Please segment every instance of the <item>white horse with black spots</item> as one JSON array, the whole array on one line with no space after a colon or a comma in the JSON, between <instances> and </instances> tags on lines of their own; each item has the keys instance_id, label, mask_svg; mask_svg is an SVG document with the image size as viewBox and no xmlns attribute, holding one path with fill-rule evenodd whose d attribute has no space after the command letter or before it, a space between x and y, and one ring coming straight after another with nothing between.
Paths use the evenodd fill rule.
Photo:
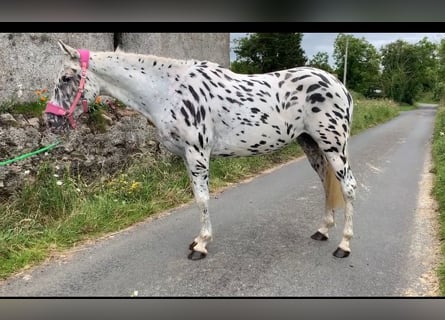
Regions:
<instances>
[{"instance_id":1,"label":"white horse with black spots","mask_svg":"<svg viewBox=\"0 0 445 320\"><path fill-rule=\"evenodd\" d=\"M93 102L98 95L110 95L147 117L158 130L160 140L168 150L184 158L192 184L194 195L201 214L201 230L190 246L189 258L195 260L207 256L207 245L212 239L212 229L208 210L209 196L209 161L212 156L230 157L259 155L275 151L296 140L301 145L312 167L318 174L323 184L326 196L326 202L321 226L311 237L317 240L328 240L328 229L334 225L334 210L344 207L345 221L342 240L333 255L340 258L350 255L350 241L353 235L353 226L352 222L356 183L349 164L347 144L350 133L353 107L352 97L338 79L322 70L308 67L300 67L264 74L243 75L234 73L212 62L191 60L186 61L155 56L121 52L90 52L86 50L77 50L59 41L65 56L61 70L57 78L54 91L46 110L48 125L55 131L65 131L76 126L76 118L81 110L77 106L81 104L86 112L88 102Z\"/></svg>"}]
</instances>

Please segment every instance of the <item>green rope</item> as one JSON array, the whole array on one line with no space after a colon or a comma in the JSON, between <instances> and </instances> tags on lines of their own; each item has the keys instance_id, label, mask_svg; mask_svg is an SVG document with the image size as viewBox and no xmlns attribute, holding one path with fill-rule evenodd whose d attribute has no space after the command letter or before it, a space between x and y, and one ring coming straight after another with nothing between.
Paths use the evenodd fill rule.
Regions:
<instances>
[{"instance_id":1,"label":"green rope","mask_svg":"<svg viewBox=\"0 0 445 320\"><path fill-rule=\"evenodd\" d=\"M49 150L53 148L59 144L60 142L61 141L57 141L47 146L37 150L15 157L15 158L0 162L0 166L4 166L17 161L23 160L27 158L35 155Z\"/></svg>"}]
</instances>

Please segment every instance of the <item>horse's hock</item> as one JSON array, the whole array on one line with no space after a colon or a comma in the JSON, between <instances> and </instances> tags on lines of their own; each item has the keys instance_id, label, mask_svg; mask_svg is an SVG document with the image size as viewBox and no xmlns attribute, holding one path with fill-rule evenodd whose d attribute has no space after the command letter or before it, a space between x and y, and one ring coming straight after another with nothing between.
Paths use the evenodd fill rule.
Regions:
<instances>
[{"instance_id":1,"label":"horse's hock","mask_svg":"<svg viewBox=\"0 0 445 320\"><path fill-rule=\"evenodd\" d=\"M163 55L175 58L193 58L213 61L229 66L229 34L187 34L183 33L169 34L143 34L83 33L79 34L49 33L0 33L0 112L0 161L7 160L43 147L55 141L58 137L46 133L42 118L28 118L23 115L4 111L8 104L37 100L36 90L53 88L54 75L58 70L62 56L56 40L62 39L77 47L95 50L114 50L117 45L124 51ZM69 167L72 173L81 175L86 179L108 176L121 169L133 159L142 157L149 161L167 158L171 156L157 141L154 127L141 115L122 109L105 114L105 130L99 130L85 120L81 121L78 129L71 132L68 140L62 139L62 143L50 151L4 166L0 166L0 200L8 199L14 192L20 189L27 180L32 180L42 163L46 162L55 168L64 168Z\"/></svg>"}]
</instances>

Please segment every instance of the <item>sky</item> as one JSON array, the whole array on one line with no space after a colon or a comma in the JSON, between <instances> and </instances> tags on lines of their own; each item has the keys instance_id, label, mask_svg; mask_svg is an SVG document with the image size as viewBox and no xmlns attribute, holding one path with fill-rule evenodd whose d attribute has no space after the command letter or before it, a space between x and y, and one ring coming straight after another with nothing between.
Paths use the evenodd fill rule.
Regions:
<instances>
[{"instance_id":1,"label":"sky","mask_svg":"<svg viewBox=\"0 0 445 320\"><path fill-rule=\"evenodd\" d=\"M445 38L445 33L346 33L358 38L364 38L379 50L383 46L392 42L394 42L400 39L412 43L416 43L426 36L432 43L438 43L443 38ZM339 33L303 33L302 46L309 61L317 52L324 51L329 54L329 62L332 67L334 64L333 57L334 41L338 34ZM231 40L233 39L247 36L247 33L231 33ZM233 43L231 42L231 48L230 57L232 62L237 57L233 52Z\"/></svg>"}]
</instances>

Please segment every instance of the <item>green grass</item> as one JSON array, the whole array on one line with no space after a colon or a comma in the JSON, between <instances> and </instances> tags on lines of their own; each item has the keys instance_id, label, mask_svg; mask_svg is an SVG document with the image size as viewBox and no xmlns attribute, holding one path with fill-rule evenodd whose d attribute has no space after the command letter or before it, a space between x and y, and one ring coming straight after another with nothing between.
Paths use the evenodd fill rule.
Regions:
<instances>
[{"instance_id":1,"label":"green grass","mask_svg":"<svg viewBox=\"0 0 445 320\"><path fill-rule=\"evenodd\" d=\"M79 177L74 177L68 172L54 172L49 165L41 165L35 182L28 185L8 203L0 203L0 278L5 278L20 270L42 261L54 253L71 247L87 239L93 239L110 232L118 231L146 218L152 214L175 207L192 200L193 196L188 177L182 159L174 158L170 161L155 161L151 159L139 162L102 182L88 184ZM302 152L297 144L292 144L279 152L262 156L238 158L219 158L211 160L210 187L212 192L233 183L252 176L267 169L300 156ZM357 98L353 118L353 134L388 120L397 115L399 108L393 103L386 100L366 100Z\"/></svg>"},{"instance_id":2,"label":"green grass","mask_svg":"<svg viewBox=\"0 0 445 320\"><path fill-rule=\"evenodd\" d=\"M442 104L439 108L436 117L433 138L433 146L432 146L434 166L435 180L433 192L436 199L438 201L441 227L440 238L442 242L445 238L445 106ZM440 287L441 295L445 295L445 261L442 257L442 262L438 272L440 281ZM442 245L442 252L445 256L445 242Z\"/></svg>"},{"instance_id":3,"label":"green grass","mask_svg":"<svg viewBox=\"0 0 445 320\"><path fill-rule=\"evenodd\" d=\"M376 99L371 100L361 99L356 97L353 116L352 129L351 131L352 135L356 134L366 129L377 125L395 117L398 114L400 110L397 104L390 100Z\"/></svg>"},{"instance_id":4,"label":"green grass","mask_svg":"<svg viewBox=\"0 0 445 320\"><path fill-rule=\"evenodd\" d=\"M34 102L28 102L20 104L16 103L5 103L0 106L0 113L10 113L14 115L18 115L19 114L23 115L28 118L39 117L41 116L46 107L46 103L39 101Z\"/></svg>"}]
</instances>

